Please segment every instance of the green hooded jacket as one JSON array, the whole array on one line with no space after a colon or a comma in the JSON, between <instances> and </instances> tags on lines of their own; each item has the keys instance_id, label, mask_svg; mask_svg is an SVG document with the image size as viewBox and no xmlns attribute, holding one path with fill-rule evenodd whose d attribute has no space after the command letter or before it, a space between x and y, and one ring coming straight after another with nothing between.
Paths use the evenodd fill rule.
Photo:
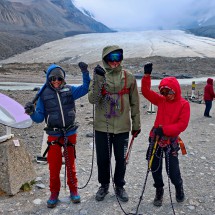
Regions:
<instances>
[{"instance_id":1,"label":"green hooded jacket","mask_svg":"<svg viewBox=\"0 0 215 215\"><path fill-rule=\"evenodd\" d=\"M112 68L104 61L104 57L111 52L118 50L123 50L118 46L108 46L103 49L102 59L104 67L106 72L105 76L95 75L94 79L91 81L88 96L89 102L96 105L95 112L95 130L103 132L107 132L116 134L121 133L128 132L132 129L133 130L137 130L141 129L140 122L139 97L136 80L134 76L129 72L123 70L121 65L116 68ZM125 87L129 89L127 93L119 96L118 92L119 92ZM102 93L102 86L108 93L108 97L111 99L104 99L107 98ZM105 117L112 112L116 113L109 118ZM111 101L118 101L112 107L111 106ZM124 85L126 81L126 86Z\"/></svg>"}]
</instances>

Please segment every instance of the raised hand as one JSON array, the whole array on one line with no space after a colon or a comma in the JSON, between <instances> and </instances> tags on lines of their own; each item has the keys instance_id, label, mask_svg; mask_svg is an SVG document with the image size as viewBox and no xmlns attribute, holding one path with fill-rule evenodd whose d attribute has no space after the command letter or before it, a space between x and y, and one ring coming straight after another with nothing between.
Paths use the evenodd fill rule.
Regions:
<instances>
[{"instance_id":1,"label":"raised hand","mask_svg":"<svg viewBox=\"0 0 215 215\"><path fill-rule=\"evenodd\" d=\"M97 65L94 69L94 71L97 75L104 76L106 72L105 71L100 65Z\"/></svg>"},{"instance_id":2,"label":"raised hand","mask_svg":"<svg viewBox=\"0 0 215 215\"><path fill-rule=\"evenodd\" d=\"M25 113L29 115L32 115L34 113L35 109L35 105L31 102L27 102L24 108L25 109Z\"/></svg>"},{"instance_id":3,"label":"raised hand","mask_svg":"<svg viewBox=\"0 0 215 215\"><path fill-rule=\"evenodd\" d=\"M88 69L88 64L87 64L84 62L79 62L78 65L82 72L88 72L87 67Z\"/></svg>"},{"instance_id":4,"label":"raised hand","mask_svg":"<svg viewBox=\"0 0 215 215\"><path fill-rule=\"evenodd\" d=\"M152 69L153 64L151 62L147 62L144 66L144 74L151 74L153 67Z\"/></svg>"}]
</instances>

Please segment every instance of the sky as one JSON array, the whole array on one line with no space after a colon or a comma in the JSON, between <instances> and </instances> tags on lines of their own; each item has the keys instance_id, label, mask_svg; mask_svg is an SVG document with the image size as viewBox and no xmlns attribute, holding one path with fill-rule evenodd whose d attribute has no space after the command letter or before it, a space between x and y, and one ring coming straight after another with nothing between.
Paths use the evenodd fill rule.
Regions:
<instances>
[{"instance_id":1,"label":"sky","mask_svg":"<svg viewBox=\"0 0 215 215\"><path fill-rule=\"evenodd\" d=\"M186 23L186 25L193 25L196 20L201 21L215 15L215 0L72 0L75 5L79 7L83 7L92 13L97 21L99 21L111 28L119 30L122 29L140 30L151 29L168 29L177 28L174 26L180 26Z\"/></svg>"}]
</instances>

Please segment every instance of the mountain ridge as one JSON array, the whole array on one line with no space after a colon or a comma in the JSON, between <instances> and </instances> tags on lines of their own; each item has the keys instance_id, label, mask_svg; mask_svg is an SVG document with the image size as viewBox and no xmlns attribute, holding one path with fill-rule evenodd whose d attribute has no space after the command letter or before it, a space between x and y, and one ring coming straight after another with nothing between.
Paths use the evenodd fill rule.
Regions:
<instances>
[{"instance_id":1,"label":"mountain ridge","mask_svg":"<svg viewBox=\"0 0 215 215\"><path fill-rule=\"evenodd\" d=\"M41 45L47 42L78 34L99 32L100 33L112 32L114 31L103 24L84 14L74 6L71 0L33 0L29 1L21 0L1 0L0 5L0 51L1 49L0 59L4 59L13 55Z\"/></svg>"}]
</instances>

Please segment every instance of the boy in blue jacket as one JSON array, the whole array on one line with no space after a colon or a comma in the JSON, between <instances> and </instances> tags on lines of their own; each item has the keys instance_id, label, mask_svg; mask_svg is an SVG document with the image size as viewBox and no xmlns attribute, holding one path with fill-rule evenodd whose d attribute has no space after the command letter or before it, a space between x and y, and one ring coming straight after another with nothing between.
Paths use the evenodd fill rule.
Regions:
<instances>
[{"instance_id":1,"label":"boy in blue jacket","mask_svg":"<svg viewBox=\"0 0 215 215\"><path fill-rule=\"evenodd\" d=\"M39 123L43 122L45 120L47 127L44 129L48 135L48 149L47 160L49 165L50 177L50 187L51 195L47 203L47 207L53 208L57 205L60 188L60 172L62 165L62 147L63 149L67 171L67 181L70 191L70 198L73 203L80 203L80 197L78 193L78 181L76 176L75 157L75 147L77 135L77 124L75 120L76 113L75 100L87 94L90 81L89 73L87 69L88 65L84 62L80 62L79 65L83 75L83 84L79 86L75 86L67 85L65 81L65 71L59 66L55 64L50 65L46 73L46 83L40 91L39 94L39 98L35 109L35 105L31 102L28 102L25 107L25 111L31 118L34 122Z\"/></svg>"}]
</instances>

